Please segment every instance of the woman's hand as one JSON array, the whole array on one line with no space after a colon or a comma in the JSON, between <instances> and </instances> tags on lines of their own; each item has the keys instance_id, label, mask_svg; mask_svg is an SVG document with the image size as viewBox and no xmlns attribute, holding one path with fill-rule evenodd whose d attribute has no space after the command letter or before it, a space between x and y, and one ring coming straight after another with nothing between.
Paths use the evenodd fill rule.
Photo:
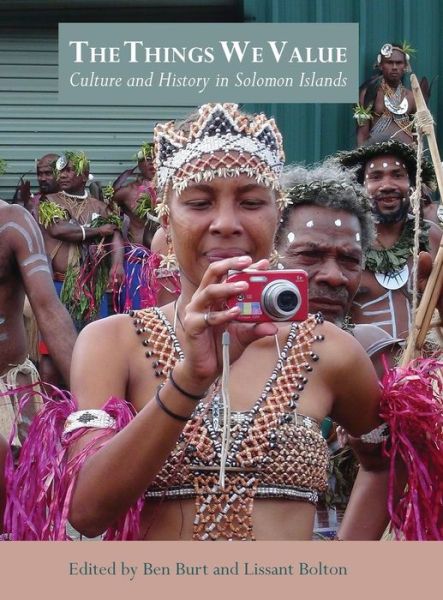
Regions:
<instances>
[{"instance_id":1,"label":"woman's hand","mask_svg":"<svg viewBox=\"0 0 443 600\"><path fill-rule=\"evenodd\" d=\"M250 285L246 282L226 282L228 271L249 268L267 270L270 261L262 260L252 265L252 259L248 256L226 258L210 264L190 302L185 308L182 320L184 337L182 345L186 359L175 367L174 372L180 372L180 380L189 391L198 389L199 392L208 387L222 371L222 334L226 329L230 334L230 363L235 362L249 344L260 338L273 335L278 331L274 322L254 324L238 322L236 320L240 313L239 307L227 308L227 301L231 297L245 292Z\"/></svg>"}]
</instances>

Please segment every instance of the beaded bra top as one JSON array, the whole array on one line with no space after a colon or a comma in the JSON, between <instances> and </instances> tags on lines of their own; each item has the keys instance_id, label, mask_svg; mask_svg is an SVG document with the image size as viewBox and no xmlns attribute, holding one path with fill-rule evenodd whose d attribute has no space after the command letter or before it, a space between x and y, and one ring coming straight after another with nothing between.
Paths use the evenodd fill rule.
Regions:
<instances>
[{"instance_id":1,"label":"beaded bra top","mask_svg":"<svg viewBox=\"0 0 443 600\"><path fill-rule=\"evenodd\" d=\"M320 313L301 323L293 323L286 343L260 397L248 412L231 412L231 440L226 466L225 488L220 489L218 482L220 464L223 415L222 403L217 384L207 393L211 400L198 403L190 421L186 425L174 449L151 485L145 493L145 499L154 498L174 499L181 498L195 498L196 511L193 536L195 540L218 539L253 540L252 512L254 498L278 498L300 500L316 504L319 493L327 488L328 448L316 420L297 414L297 403L300 393L308 382L307 375L313 370L312 363L320 359L312 349L313 343L324 339L322 335L314 335L314 328L324 319ZM153 308L132 313L137 333L142 337L147 357L153 359L152 365L158 378L165 378L177 361L183 359L183 353L170 323L159 309Z\"/></svg>"}]
</instances>

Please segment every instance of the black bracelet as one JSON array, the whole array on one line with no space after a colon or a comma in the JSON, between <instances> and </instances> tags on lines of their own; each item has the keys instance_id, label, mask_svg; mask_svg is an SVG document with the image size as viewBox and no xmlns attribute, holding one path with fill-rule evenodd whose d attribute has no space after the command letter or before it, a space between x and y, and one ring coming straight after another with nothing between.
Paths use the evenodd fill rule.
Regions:
<instances>
[{"instance_id":1,"label":"black bracelet","mask_svg":"<svg viewBox=\"0 0 443 600\"><path fill-rule=\"evenodd\" d=\"M185 396L194 401L198 401L204 399L207 394L207 389L203 394L199 395L192 394L186 391L176 383L177 382L173 379L172 370L171 370L169 374L169 377L170 381L175 389L180 393Z\"/></svg>"},{"instance_id":2,"label":"black bracelet","mask_svg":"<svg viewBox=\"0 0 443 600\"><path fill-rule=\"evenodd\" d=\"M192 415L188 417L176 414L166 407L165 405L160 398L159 394L161 387L160 385L156 390L155 399L160 408L169 416L174 419L183 422L185 422L189 421Z\"/></svg>"}]
</instances>

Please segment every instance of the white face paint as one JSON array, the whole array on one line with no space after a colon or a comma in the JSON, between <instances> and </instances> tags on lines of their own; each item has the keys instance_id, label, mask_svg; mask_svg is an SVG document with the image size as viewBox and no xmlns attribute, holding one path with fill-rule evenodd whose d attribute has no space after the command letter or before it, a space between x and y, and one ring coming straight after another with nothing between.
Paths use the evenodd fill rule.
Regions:
<instances>
[{"instance_id":1,"label":"white face paint","mask_svg":"<svg viewBox=\"0 0 443 600\"><path fill-rule=\"evenodd\" d=\"M306 227L310 228L314 227L314 223L313 220L311 220L306 223Z\"/></svg>"},{"instance_id":2,"label":"white face paint","mask_svg":"<svg viewBox=\"0 0 443 600\"><path fill-rule=\"evenodd\" d=\"M287 235L288 242L291 243L295 240L295 234L293 232L289 232Z\"/></svg>"},{"instance_id":3,"label":"white face paint","mask_svg":"<svg viewBox=\"0 0 443 600\"><path fill-rule=\"evenodd\" d=\"M334 222L334 223L336 227L340 227L342 226L342 222L341 219L336 219Z\"/></svg>"},{"instance_id":4,"label":"white face paint","mask_svg":"<svg viewBox=\"0 0 443 600\"><path fill-rule=\"evenodd\" d=\"M400 166L400 162L396 161L395 162L396 166Z\"/></svg>"},{"instance_id":5,"label":"white face paint","mask_svg":"<svg viewBox=\"0 0 443 600\"><path fill-rule=\"evenodd\" d=\"M360 233L357 232L355 236L356 241L359 242L361 241L361 238Z\"/></svg>"},{"instance_id":6,"label":"white face paint","mask_svg":"<svg viewBox=\"0 0 443 600\"><path fill-rule=\"evenodd\" d=\"M1 333L0 336L0 342L3 342L8 340L8 334L4 333Z\"/></svg>"},{"instance_id":7,"label":"white face paint","mask_svg":"<svg viewBox=\"0 0 443 600\"><path fill-rule=\"evenodd\" d=\"M3 325L5 322L5 317L1 316L0 317L0 325Z\"/></svg>"},{"instance_id":8,"label":"white face paint","mask_svg":"<svg viewBox=\"0 0 443 600\"><path fill-rule=\"evenodd\" d=\"M369 166L370 169L373 169L374 167L374 163L371 163Z\"/></svg>"},{"instance_id":9,"label":"white face paint","mask_svg":"<svg viewBox=\"0 0 443 600\"><path fill-rule=\"evenodd\" d=\"M388 168L388 163L384 162L382 164L383 168L386 168L384 169Z\"/></svg>"}]
</instances>

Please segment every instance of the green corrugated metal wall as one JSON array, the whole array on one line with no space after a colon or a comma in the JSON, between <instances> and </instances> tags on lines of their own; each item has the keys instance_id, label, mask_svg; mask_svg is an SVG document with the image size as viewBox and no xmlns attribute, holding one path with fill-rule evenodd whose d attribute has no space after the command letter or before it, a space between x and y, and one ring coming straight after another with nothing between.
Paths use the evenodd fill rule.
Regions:
<instances>
[{"instance_id":1,"label":"green corrugated metal wall","mask_svg":"<svg viewBox=\"0 0 443 600\"><path fill-rule=\"evenodd\" d=\"M129 106L113 106L99 107L58 105L57 100L57 31L44 32L24 30L12 31L0 35L0 156L7 160L8 166L6 175L0 178L0 198L11 199L20 174L31 171L31 180L35 187L34 170L34 159L48 152L61 152L68 149L84 149L91 160L91 170L96 179L106 184L124 169L134 165L133 156L143 141L151 139L153 127L157 121L183 117L189 111L189 107Z\"/></svg>"},{"instance_id":2,"label":"green corrugated metal wall","mask_svg":"<svg viewBox=\"0 0 443 600\"><path fill-rule=\"evenodd\" d=\"M441 40L443 11L442 0L244 0L244 21L259 22L357 22L360 26L360 72L361 82L373 73L372 66L382 43L407 40L417 51L411 66L418 77L426 76L430 81L436 76L432 89L430 108L436 122L440 124L438 134L440 150L443 154L443 45ZM291 162L316 162L340 149L352 148L355 144L355 127L352 117L352 105L311 104L271 105L270 111L276 119L283 133L287 160ZM269 110L269 105L256 104L247 106L251 111Z\"/></svg>"}]
</instances>

